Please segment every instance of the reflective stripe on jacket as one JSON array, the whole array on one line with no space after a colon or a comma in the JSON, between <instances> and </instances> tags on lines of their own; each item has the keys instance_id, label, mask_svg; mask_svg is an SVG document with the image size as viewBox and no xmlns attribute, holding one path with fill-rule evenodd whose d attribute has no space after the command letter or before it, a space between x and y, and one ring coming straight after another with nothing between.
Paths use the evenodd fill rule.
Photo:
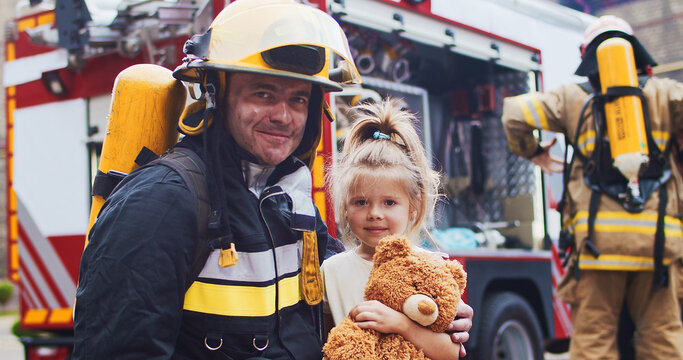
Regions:
<instances>
[{"instance_id":1,"label":"reflective stripe on jacket","mask_svg":"<svg viewBox=\"0 0 683 360\"><path fill-rule=\"evenodd\" d=\"M256 197L245 184L240 165L236 161L223 171L227 182L225 196L228 207L228 215L238 260L234 265L222 268L219 264L220 248L211 253L198 277L185 293L183 323L176 355L183 358L226 358L240 359L259 356L275 359L321 359L320 306L309 307L303 299L300 284L303 235L306 231L318 235L319 264L325 253L327 230L312 202L312 181L309 169L298 159L292 157L277 167L260 196ZM215 351L208 350L204 342L213 347L221 347Z\"/></svg>"},{"instance_id":2,"label":"reflective stripe on jacket","mask_svg":"<svg viewBox=\"0 0 683 360\"><path fill-rule=\"evenodd\" d=\"M212 252L199 276L186 292L184 306L185 310L228 316L239 316L260 317L272 315L278 310L295 304L302 300L299 285L303 241L297 235L302 236L303 231L314 232L315 215L311 197L311 176L307 167L303 166L274 185L265 189L259 201L259 207L267 206L272 203L279 207L284 206L276 200L279 196L287 202L295 204L306 202L309 206L305 208L303 213L291 213L286 216L291 219L298 217L308 217L311 221L298 221L298 223L308 224L306 228L293 229L293 234L264 234L272 237L278 235L277 239L271 239L273 247L267 250L255 251L247 251L240 238L236 242L238 260L236 264L223 268L219 264L221 249L217 249ZM269 220L261 211L260 215L268 229Z\"/></svg>"},{"instance_id":3,"label":"reflective stripe on jacket","mask_svg":"<svg viewBox=\"0 0 683 360\"><path fill-rule=\"evenodd\" d=\"M322 357L320 331L321 306L306 305L294 284L299 274L302 230L311 230L316 234L319 260L335 251L336 241L329 237L326 226L311 201L309 190L297 183L308 170L300 161L292 157L276 167L260 199L251 193L244 182L234 141L224 141L223 172L223 194L239 260L231 269L206 266L200 277L203 288L198 292L192 291L186 296L186 287L198 241L197 210L193 197L178 174L165 166L150 166L127 176L108 200L91 231L91 240L82 257L74 323L74 359L244 359L259 356L275 359L318 359ZM200 147L192 137L185 137L182 142L195 149ZM205 264L218 264L214 253ZM207 344L215 348L221 345L217 351L209 350ZM287 190L293 188L301 189L301 193ZM219 342L207 341L220 338Z\"/></svg>"},{"instance_id":4,"label":"reflective stripe on jacket","mask_svg":"<svg viewBox=\"0 0 683 360\"><path fill-rule=\"evenodd\" d=\"M577 129L581 110L589 95L578 85L569 83L546 93L530 93L505 99L502 120L510 148L516 154L527 158L534 154L538 143L533 134L533 129L542 129L564 134L566 139L573 142L579 130L577 149L589 158L595 146L595 132L590 105L586 110L581 129ZM646 203L643 212L636 214L626 213L619 203L607 196L602 195L596 220L594 242L601 254L598 259L593 259L583 251L580 268L620 270L636 270L651 269L653 254L654 234L659 196L656 191ZM667 79L650 78L642 89L647 100L653 138L662 151L674 132L683 129L683 84ZM574 162L568 186L568 194L563 216L565 222L562 228L568 228L575 236L577 247L582 248L587 235L587 218L591 192L584 182L583 164L577 158ZM665 264L683 255L683 240L681 236L680 214L683 209L681 201L681 178L677 169L672 169L673 175L666 185L669 199L666 209L665 228Z\"/></svg>"}]
</instances>

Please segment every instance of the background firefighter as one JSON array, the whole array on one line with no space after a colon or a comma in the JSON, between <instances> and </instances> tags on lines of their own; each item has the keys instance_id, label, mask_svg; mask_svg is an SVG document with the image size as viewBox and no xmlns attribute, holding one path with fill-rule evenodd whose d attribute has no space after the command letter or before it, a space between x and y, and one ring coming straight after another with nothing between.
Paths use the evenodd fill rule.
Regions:
<instances>
[{"instance_id":1,"label":"background firefighter","mask_svg":"<svg viewBox=\"0 0 683 360\"><path fill-rule=\"evenodd\" d=\"M650 155L649 162L639 171L640 188L647 192L640 201L629 192L625 176L616 175L609 156L603 105L622 95L611 98L600 96L602 92L596 51L604 41L613 38L622 38L628 41L635 56L635 66L643 76L655 62L634 36L631 28L624 20L611 16L603 16L587 28L581 48L582 61L575 74L588 77L590 83L565 85L546 93L531 93L505 99L502 119L511 150L520 156L528 158L547 172L561 172L564 164L565 186L562 204L563 232L560 237L561 246L569 248L569 268L558 289L558 295L572 307L573 332L570 347L570 358L575 359L617 359L616 332L621 309L624 305L635 323L635 346L637 359L683 359L683 331L676 293L677 281L669 281L670 265L683 255L683 242L679 217L681 202L681 177L677 169L670 166L670 145L673 132L683 129L683 84L667 79L641 77L640 82ZM554 142L540 146L532 133L535 128L562 133L573 148L574 158L566 164L549 154L548 149ZM640 90L630 88L630 95L641 95Z\"/></svg>"}]
</instances>

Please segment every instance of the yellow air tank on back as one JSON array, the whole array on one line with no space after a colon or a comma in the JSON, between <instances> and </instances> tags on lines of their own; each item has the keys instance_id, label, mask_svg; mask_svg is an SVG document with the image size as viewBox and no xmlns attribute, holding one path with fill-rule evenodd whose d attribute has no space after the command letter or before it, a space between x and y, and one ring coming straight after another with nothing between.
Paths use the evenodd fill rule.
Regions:
<instances>
[{"instance_id":1,"label":"yellow air tank on back","mask_svg":"<svg viewBox=\"0 0 683 360\"><path fill-rule=\"evenodd\" d=\"M628 185L632 198L640 197L638 178L641 168L647 164L649 152L641 99L635 95L628 95L619 97L605 104L605 112L607 132L613 164L629 181ZM603 95L609 87L625 86L638 87L638 79L632 46L628 41L622 38L614 37L606 40L597 47L597 57L601 86Z\"/></svg>"},{"instance_id":2,"label":"yellow air tank on back","mask_svg":"<svg viewBox=\"0 0 683 360\"><path fill-rule=\"evenodd\" d=\"M98 170L104 173L115 171L127 174L139 166L134 161L144 146L159 156L170 148L178 141L177 122L186 102L186 90L180 81L173 78L171 71L161 66L150 64L137 64L124 69L117 77L114 84L106 134L104 140ZM88 228L88 234L105 200L102 196L93 195Z\"/></svg>"}]
</instances>

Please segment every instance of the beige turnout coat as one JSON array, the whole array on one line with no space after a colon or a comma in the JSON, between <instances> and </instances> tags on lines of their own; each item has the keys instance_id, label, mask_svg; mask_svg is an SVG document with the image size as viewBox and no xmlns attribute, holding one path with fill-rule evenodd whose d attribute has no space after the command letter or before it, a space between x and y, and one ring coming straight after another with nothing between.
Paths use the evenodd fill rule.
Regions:
<instances>
[{"instance_id":1,"label":"beige turnout coat","mask_svg":"<svg viewBox=\"0 0 683 360\"><path fill-rule=\"evenodd\" d=\"M589 203L592 191L584 181L584 164L576 158L571 172L563 218L563 228L574 234L578 250L580 248L579 269L599 270L652 271L654 267L653 256L659 194L656 190L646 203L643 211L639 213L629 213L616 201L606 195L602 196L595 222L593 241L601 255L596 258L584 249L587 233ZM589 95L577 84L568 84L546 93L531 93L505 99L502 119L511 151L520 156L529 158L537 148L537 141L533 135L533 129L542 129L564 134L570 142L574 142L577 130L579 134L575 149L590 157L595 145L595 134L591 106L587 107L581 129L577 129L581 110ZM683 129L683 84L667 79L650 78L642 88L648 104L650 124L653 140L663 151L675 132ZM669 200L666 208L664 266L683 256L683 238L680 215L683 210L681 176L675 166L672 166L672 175L666 184Z\"/></svg>"}]
</instances>

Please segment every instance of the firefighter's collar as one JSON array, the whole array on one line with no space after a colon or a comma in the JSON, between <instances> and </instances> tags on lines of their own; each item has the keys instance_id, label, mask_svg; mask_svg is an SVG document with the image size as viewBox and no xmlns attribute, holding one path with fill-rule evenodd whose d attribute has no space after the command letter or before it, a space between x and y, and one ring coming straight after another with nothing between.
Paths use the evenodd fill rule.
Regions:
<instances>
[{"instance_id":1,"label":"firefighter's collar","mask_svg":"<svg viewBox=\"0 0 683 360\"><path fill-rule=\"evenodd\" d=\"M259 197L265 188L269 177L275 169L275 166L265 165L258 164L244 160L242 160L242 171L245 182L252 193Z\"/></svg>"},{"instance_id":2,"label":"firefighter's collar","mask_svg":"<svg viewBox=\"0 0 683 360\"><path fill-rule=\"evenodd\" d=\"M277 166L270 166L258 164L243 160L241 165L245 181L250 191L259 198L266 188L279 187L282 191L288 195L292 203L292 216L290 226L292 230L305 231L315 231L315 219L316 213L311 196L312 192L312 180L310 171L301 160L291 157L281 164ZM293 171L280 177L278 173L282 173L285 167Z\"/></svg>"}]
</instances>

